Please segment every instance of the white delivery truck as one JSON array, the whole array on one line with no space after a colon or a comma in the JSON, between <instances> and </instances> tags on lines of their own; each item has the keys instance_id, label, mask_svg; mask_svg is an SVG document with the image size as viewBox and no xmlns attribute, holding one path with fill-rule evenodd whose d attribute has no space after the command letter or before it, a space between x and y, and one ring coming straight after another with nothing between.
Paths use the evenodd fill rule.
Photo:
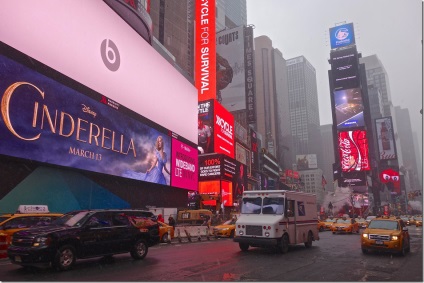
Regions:
<instances>
[{"instance_id":1,"label":"white delivery truck","mask_svg":"<svg viewBox=\"0 0 424 283\"><path fill-rule=\"evenodd\" d=\"M250 246L255 247L276 246L279 252L284 253L288 251L289 245L303 244L308 248L312 246L312 241L319 240L317 224L317 212L316 195L307 193L282 190L261 190L257 191L244 191L242 197L241 213L236 223L236 231L234 241L239 243L241 251L247 251Z\"/></svg>"}]
</instances>

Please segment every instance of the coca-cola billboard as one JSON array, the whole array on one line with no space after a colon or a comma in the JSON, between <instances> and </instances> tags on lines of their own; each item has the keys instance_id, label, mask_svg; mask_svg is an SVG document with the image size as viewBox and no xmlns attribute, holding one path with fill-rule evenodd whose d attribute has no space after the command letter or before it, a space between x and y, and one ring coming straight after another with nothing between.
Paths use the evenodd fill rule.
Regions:
<instances>
[{"instance_id":1,"label":"coca-cola billboard","mask_svg":"<svg viewBox=\"0 0 424 283\"><path fill-rule=\"evenodd\" d=\"M368 141L366 135L366 131L362 130L351 131L339 132L338 135L339 150L341 166L343 172L347 172L360 171L370 170L369 153Z\"/></svg>"}]
</instances>

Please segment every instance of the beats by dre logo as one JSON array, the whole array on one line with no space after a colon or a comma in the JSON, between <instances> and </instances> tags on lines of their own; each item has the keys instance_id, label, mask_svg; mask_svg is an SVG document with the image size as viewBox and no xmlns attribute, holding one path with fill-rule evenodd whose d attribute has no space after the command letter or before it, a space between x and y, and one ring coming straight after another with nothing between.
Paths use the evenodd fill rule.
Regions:
<instances>
[{"instance_id":1,"label":"beats by dre logo","mask_svg":"<svg viewBox=\"0 0 424 283\"><path fill-rule=\"evenodd\" d=\"M117 47L113 41L108 39L105 39L101 44L101 56L104 63L109 70L113 71L113 72L118 70L120 65L120 55Z\"/></svg>"}]
</instances>

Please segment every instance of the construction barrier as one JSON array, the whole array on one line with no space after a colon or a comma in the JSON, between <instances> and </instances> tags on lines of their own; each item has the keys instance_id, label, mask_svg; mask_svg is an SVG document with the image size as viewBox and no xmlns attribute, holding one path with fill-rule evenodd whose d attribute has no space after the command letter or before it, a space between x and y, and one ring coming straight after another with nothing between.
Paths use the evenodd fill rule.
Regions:
<instances>
[{"instance_id":1,"label":"construction barrier","mask_svg":"<svg viewBox=\"0 0 424 283\"><path fill-rule=\"evenodd\" d=\"M9 243L9 236L5 234L0 234L0 259L3 258L7 258L7 250Z\"/></svg>"}]
</instances>

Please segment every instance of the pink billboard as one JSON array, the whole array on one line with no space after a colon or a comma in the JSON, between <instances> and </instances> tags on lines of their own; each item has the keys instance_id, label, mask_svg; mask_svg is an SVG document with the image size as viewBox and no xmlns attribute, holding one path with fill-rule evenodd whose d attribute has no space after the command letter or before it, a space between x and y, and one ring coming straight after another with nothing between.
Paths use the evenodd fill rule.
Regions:
<instances>
[{"instance_id":1,"label":"pink billboard","mask_svg":"<svg viewBox=\"0 0 424 283\"><path fill-rule=\"evenodd\" d=\"M172 186L190 190L198 191L198 153L197 149L190 146L174 138L172 140L172 161L171 184Z\"/></svg>"},{"instance_id":2,"label":"pink billboard","mask_svg":"<svg viewBox=\"0 0 424 283\"><path fill-rule=\"evenodd\" d=\"M370 170L369 153L368 141L366 135L366 131L362 130L356 130L354 131L339 132L338 134L339 150L341 166L343 172L361 171Z\"/></svg>"}]
</instances>

